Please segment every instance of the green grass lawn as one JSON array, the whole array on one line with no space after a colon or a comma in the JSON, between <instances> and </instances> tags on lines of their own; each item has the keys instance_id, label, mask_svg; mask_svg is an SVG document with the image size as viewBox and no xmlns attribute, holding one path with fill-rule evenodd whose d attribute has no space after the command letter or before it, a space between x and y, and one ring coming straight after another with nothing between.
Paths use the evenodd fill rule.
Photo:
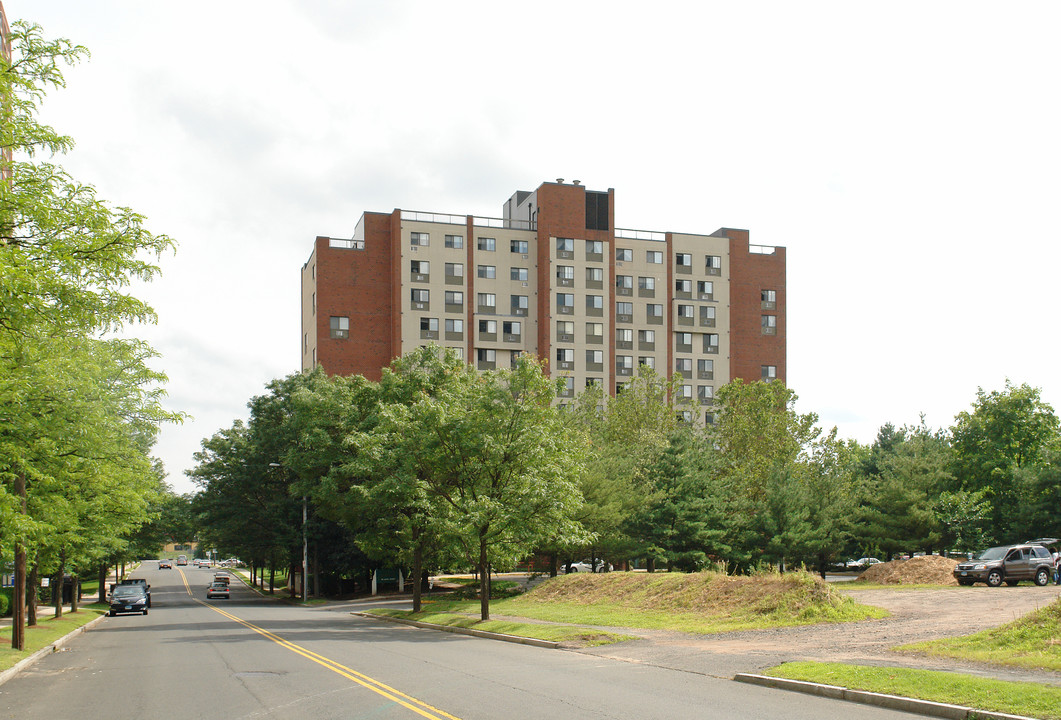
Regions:
<instances>
[{"instance_id":1,"label":"green grass lawn","mask_svg":"<svg viewBox=\"0 0 1061 720\"><path fill-rule=\"evenodd\" d=\"M66 613L58 620L52 617L42 618L35 627L26 628L25 651L16 651L11 648L11 627L0 630L0 671L8 669L35 652L53 643L60 638L104 614L108 612L108 605L98 603L80 607L76 614Z\"/></svg>"},{"instance_id":2,"label":"green grass lawn","mask_svg":"<svg viewBox=\"0 0 1061 720\"><path fill-rule=\"evenodd\" d=\"M477 616L440 611L432 605L428 609L420 613L387 609L375 609L368 612L372 614L410 619L443 626L467 628L522 637L558 642L574 643L581 647L594 646L619 642L632 637L599 630L556 624L525 623L499 620L480 621ZM478 614L478 603L452 603L464 609L474 608Z\"/></svg>"},{"instance_id":3,"label":"green grass lawn","mask_svg":"<svg viewBox=\"0 0 1061 720\"><path fill-rule=\"evenodd\" d=\"M1055 671L1061 671L1061 598L1047 606L1005 625L966 636L930 641L902 646L897 649L936 656Z\"/></svg>"},{"instance_id":4,"label":"green grass lawn","mask_svg":"<svg viewBox=\"0 0 1061 720\"><path fill-rule=\"evenodd\" d=\"M1061 720L1061 688L1028 683L1010 682L954 673L890 667L872 667L832 663L792 662L770 669L762 673L770 676L839 686L847 688L966 706L982 710L1007 713L1047 720Z\"/></svg>"}]
</instances>

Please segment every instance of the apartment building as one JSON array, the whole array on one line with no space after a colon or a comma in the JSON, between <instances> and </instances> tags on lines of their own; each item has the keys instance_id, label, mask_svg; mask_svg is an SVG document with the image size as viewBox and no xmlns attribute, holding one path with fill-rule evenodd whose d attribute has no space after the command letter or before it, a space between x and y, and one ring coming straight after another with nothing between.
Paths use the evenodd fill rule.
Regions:
<instances>
[{"instance_id":1,"label":"apartment building","mask_svg":"<svg viewBox=\"0 0 1061 720\"><path fill-rule=\"evenodd\" d=\"M669 377L680 374L688 419L710 420L715 389L735 378L786 381L785 248L750 245L748 231L723 228L706 235L615 228L615 191L590 191L578 182L555 181L530 192L518 191L504 205L500 218L400 210L362 215L351 239L318 237L302 272L302 367L305 372L320 364L327 372L378 379L384 366L415 347L432 342L455 349L465 360L484 370L507 366L523 352L546 358L551 375L566 379L559 403L593 383L603 384L610 393L620 392L644 364Z\"/></svg>"}]
</instances>

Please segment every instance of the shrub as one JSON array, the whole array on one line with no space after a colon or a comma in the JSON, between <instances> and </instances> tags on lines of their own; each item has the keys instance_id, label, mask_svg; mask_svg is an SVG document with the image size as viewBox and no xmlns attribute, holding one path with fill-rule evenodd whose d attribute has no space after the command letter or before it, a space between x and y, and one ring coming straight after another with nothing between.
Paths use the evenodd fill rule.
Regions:
<instances>
[{"instance_id":1,"label":"shrub","mask_svg":"<svg viewBox=\"0 0 1061 720\"><path fill-rule=\"evenodd\" d=\"M9 615L11 610L13 589L9 588L0 589L0 617L5 617Z\"/></svg>"}]
</instances>

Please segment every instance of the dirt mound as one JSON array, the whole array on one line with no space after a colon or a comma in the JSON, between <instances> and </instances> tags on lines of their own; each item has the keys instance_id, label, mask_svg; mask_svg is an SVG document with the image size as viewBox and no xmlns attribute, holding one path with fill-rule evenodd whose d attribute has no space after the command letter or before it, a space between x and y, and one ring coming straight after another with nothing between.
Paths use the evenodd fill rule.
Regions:
<instances>
[{"instance_id":1,"label":"dirt mound","mask_svg":"<svg viewBox=\"0 0 1061 720\"><path fill-rule=\"evenodd\" d=\"M934 555L918 556L903 560L896 560L871 566L857 578L857 580L878 584L919 584L958 585L952 573L959 560Z\"/></svg>"},{"instance_id":2,"label":"dirt mound","mask_svg":"<svg viewBox=\"0 0 1061 720\"><path fill-rule=\"evenodd\" d=\"M543 583L521 598L519 602L528 604L558 602L584 604L609 603L645 610L714 614L731 612L735 609L762 615L778 612L801 614L846 605L847 598L816 577L805 572L769 573L747 576L732 576L715 572L685 573L637 573L615 572L603 574L579 573L558 577Z\"/></svg>"}]
</instances>

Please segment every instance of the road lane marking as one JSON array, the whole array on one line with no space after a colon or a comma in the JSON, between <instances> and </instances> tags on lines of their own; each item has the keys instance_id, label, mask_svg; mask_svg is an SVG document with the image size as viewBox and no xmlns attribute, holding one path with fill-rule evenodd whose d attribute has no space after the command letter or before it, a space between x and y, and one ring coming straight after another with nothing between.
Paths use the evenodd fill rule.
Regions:
<instances>
[{"instance_id":1,"label":"road lane marking","mask_svg":"<svg viewBox=\"0 0 1061 720\"><path fill-rule=\"evenodd\" d=\"M182 570L178 567L177 569L181 576L188 595L194 597L191 589L188 582L187 578Z\"/></svg>"},{"instance_id":2,"label":"road lane marking","mask_svg":"<svg viewBox=\"0 0 1061 720\"><path fill-rule=\"evenodd\" d=\"M396 703L424 717L434 720L461 720L457 717L410 696L373 678L291 642L267 630L240 618L220 608L195 598L196 602L244 626L282 646Z\"/></svg>"}]
</instances>

